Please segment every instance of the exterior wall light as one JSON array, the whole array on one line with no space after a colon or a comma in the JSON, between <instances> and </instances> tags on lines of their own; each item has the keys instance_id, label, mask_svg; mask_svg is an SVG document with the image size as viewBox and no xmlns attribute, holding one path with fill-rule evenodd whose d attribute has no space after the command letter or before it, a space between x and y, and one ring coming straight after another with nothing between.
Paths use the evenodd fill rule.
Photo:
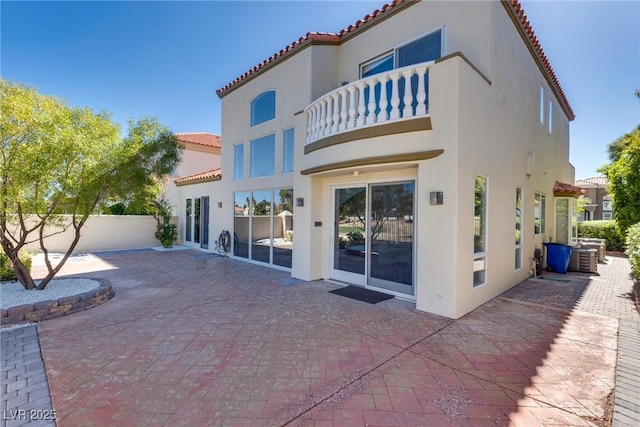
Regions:
<instances>
[{"instance_id":1,"label":"exterior wall light","mask_svg":"<svg viewBox=\"0 0 640 427\"><path fill-rule=\"evenodd\" d=\"M433 205L443 205L443 192L439 191L441 192L430 192L430 204Z\"/></svg>"},{"instance_id":2,"label":"exterior wall light","mask_svg":"<svg viewBox=\"0 0 640 427\"><path fill-rule=\"evenodd\" d=\"M296 201L296 206L299 207L303 207L304 205L304 198L297 198Z\"/></svg>"}]
</instances>

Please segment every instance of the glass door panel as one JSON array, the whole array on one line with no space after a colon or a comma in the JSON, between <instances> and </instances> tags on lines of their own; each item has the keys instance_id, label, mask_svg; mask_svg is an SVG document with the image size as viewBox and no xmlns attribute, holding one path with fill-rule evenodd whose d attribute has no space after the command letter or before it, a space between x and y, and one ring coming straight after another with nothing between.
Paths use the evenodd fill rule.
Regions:
<instances>
[{"instance_id":1,"label":"glass door panel","mask_svg":"<svg viewBox=\"0 0 640 427\"><path fill-rule=\"evenodd\" d=\"M292 266L293 238L293 189L274 190L273 242L273 264L289 268L293 267Z\"/></svg>"},{"instance_id":2,"label":"glass door panel","mask_svg":"<svg viewBox=\"0 0 640 427\"><path fill-rule=\"evenodd\" d=\"M233 255L238 257L249 258L249 245L250 219L249 214L251 207L251 193L249 192L234 193L234 225L233 248Z\"/></svg>"},{"instance_id":3,"label":"glass door panel","mask_svg":"<svg viewBox=\"0 0 640 427\"><path fill-rule=\"evenodd\" d=\"M373 286L413 295L414 223L414 182L370 185L370 198L369 202L370 214L368 248L369 265L368 284Z\"/></svg>"},{"instance_id":4,"label":"glass door panel","mask_svg":"<svg viewBox=\"0 0 640 427\"><path fill-rule=\"evenodd\" d=\"M209 196L203 196L201 203L202 207L201 222L201 233L202 231L201 247L208 250L209 232Z\"/></svg>"},{"instance_id":5,"label":"glass door panel","mask_svg":"<svg viewBox=\"0 0 640 427\"><path fill-rule=\"evenodd\" d=\"M270 263L271 237L271 215L272 193L271 189L266 191L259 191L253 192L253 204L251 228L251 240L252 244L251 259L257 261Z\"/></svg>"},{"instance_id":6,"label":"glass door panel","mask_svg":"<svg viewBox=\"0 0 640 427\"><path fill-rule=\"evenodd\" d=\"M194 203L193 228L194 226L193 241L195 243L200 243L201 234L200 236L201 229L200 225L200 214L201 202L200 198L194 198Z\"/></svg>"},{"instance_id":7,"label":"glass door panel","mask_svg":"<svg viewBox=\"0 0 640 427\"><path fill-rule=\"evenodd\" d=\"M191 242L192 240L192 199L188 198L186 200L185 225L185 242Z\"/></svg>"},{"instance_id":8,"label":"glass door panel","mask_svg":"<svg viewBox=\"0 0 640 427\"><path fill-rule=\"evenodd\" d=\"M334 271L353 273L363 276L361 282L364 283L366 246L366 187L357 187L353 188L341 188L335 189L334 198L335 196L334 231L333 266ZM339 274L335 277L341 279Z\"/></svg>"},{"instance_id":9,"label":"glass door panel","mask_svg":"<svg viewBox=\"0 0 640 427\"><path fill-rule=\"evenodd\" d=\"M576 203L574 198L555 198L555 215L556 219L555 226L555 242L568 245L572 245L577 243L577 221L575 205Z\"/></svg>"}]
</instances>

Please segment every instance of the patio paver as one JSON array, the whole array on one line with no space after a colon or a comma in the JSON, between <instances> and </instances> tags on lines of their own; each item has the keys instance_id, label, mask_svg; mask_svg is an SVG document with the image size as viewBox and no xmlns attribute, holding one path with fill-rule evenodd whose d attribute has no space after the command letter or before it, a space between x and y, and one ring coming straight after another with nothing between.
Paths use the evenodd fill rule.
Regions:
<instances>
[{"instance_id":1,"label":"patio paver","mask_svg":"<svg viewBox=\"0 0 640 427\"><path fill-rule=\"evenodd\" d=\"M59 425L424 425L591 425L602 416L604 400L614 386L617 318L505 298L497 298L457 321L416 311L411 304L394 299L373 306L327 293L338 286L324 281L282 286L289 273L224 258L202 259L197 251L154 253L106 254L91 262L65 266L64 273L98 276L111 280L117 295L107 304L73 316L47 321L39 325L41 345Z\"/></svg>"},{"instance_id":2,"label":"patio paver","mask_svg":"<svg viewBox=\"0 0 640 427\"><path fill-rule=\"evenodd\" d=\"M28 425L33 426L55 426L55 413L53 409L46 375L38 343L38 333L35 325L26 325L20 327L2 331L0 335L1 343L1 370L2 396L1 400L2 420L0 424L8 427Z\"/></svg>"}]
</instances>

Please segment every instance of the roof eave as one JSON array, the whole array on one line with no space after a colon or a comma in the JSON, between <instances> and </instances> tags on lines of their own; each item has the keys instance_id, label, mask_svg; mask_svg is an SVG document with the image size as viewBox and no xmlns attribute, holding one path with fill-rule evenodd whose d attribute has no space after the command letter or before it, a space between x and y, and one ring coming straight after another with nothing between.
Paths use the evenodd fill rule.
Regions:
<instances>
[{"instance_id":1,"label":"roof eave","mask_svg":"<svg viewBox=\"0 0 640 427\"><path fill-rule=\"evenodd\" d=\"M179 180L175 180L174 183L177 187L208 182L220 181L222 177L219 174L218 176L199 178L188 180L183 181Z\"/></svg>"},{"instance_id":2,"label":"roof eave","mask_svg":"<svg viewBox=\"0 0 640 427\"><path fill-rule=\"evenodd\" d=\"M339 45L361 33L393 16L408 7L415 5L419 1L414 1L394 0L392 3L386 4L380 9L375 10L372 15L365 15L364 20L359 20L354 24L341 31L339 34L327 33L309 33L291 44L226 85L215 92L220 99L236 89L242 86L273 67L290 58L303 50L307 47L313 45Z\"/></svg>"}]
</instances>

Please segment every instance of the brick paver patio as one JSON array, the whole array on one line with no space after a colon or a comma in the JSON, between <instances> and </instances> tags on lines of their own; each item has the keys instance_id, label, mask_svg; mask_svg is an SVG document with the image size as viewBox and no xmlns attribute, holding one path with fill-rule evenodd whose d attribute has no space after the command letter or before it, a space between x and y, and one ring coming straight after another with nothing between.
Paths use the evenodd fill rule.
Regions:
<instances>
[{"instance_id":1,"label":"brick paver patio","mask_svg":"<svg viewBox=\"0 0 640 427\"><path fill-rule=\"evenodd\" d=\"M458 321L415 311L409 303L395 299L371 305L327 293L338 286L324 281L295 284L285 272L188 250L169 252L140 251L135 253L103 254L89 262L69 264L64 273L110 279L117 294L112 301L89 311L41 323L39 329L41 346L59 426L118 425L211 425L394 426L457 425L594 425L603 416L605 399L614 387L618 322L616 317L545 305L521 291L491 301Z\"/></svg>"}]
</instances>

